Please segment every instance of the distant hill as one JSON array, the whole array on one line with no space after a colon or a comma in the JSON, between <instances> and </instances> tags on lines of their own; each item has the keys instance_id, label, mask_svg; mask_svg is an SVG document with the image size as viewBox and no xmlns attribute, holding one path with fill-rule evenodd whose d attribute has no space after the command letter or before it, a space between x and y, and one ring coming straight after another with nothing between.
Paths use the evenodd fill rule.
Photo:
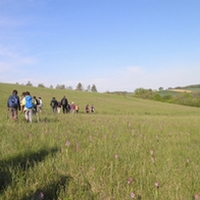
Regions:
<instances>
[{"instance_id":1,"label":"distant hill","mask_svg":"<svg viewBox=\"0 0 200 200\"><path fill-rule=\"evenodd\" d=\"M170 95L174 96L178 94L182 93L186 92L184 93L200 92L200 84L195 84L197 85L191 85L180 87L180 86L173 88L169 88L165 90L156 91L156 93L160 94L161 96L166 95Z\"/></svg>"}]
</instances>

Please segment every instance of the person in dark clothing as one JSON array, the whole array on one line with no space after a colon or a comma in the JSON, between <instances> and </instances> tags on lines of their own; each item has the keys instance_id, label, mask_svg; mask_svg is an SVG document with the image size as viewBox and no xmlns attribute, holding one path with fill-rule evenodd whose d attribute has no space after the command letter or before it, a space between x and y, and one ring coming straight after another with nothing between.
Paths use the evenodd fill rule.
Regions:
<instances>
[{"instance_id":1,"label":"person in dark clothing","mask_svg":"<svg viewBox=\"0 0 200 200\"><path fill-rule=\"evenodd\" d=\"M65 95L61 100L61 105L63 110L63 114L67 113L68 109L67 111L68 101Z\"/></svg>"},{"instance_id":2,"label":"person in dark clothing","mask_svg":"<svg viewBox=\"0 0 200 200\"><path fill-rule=\"evenodd\" d=\"M13 120L17 120L18 116L18 109L20 112L21 108L19 97L17 94L18 94L18 91L17 90L13 90L12 95L10 95L7 102L7 106L10 114L10 119Z\"/></svg>"},{"instance_id":3,"label":"person in dark clothing","mask_svg":"<svg viewBox=\"0 0 200 200\"><path fill-rule=\"evenodd\" d=\"M55 114L57 113L57 109L58 103L55 97L53 97L50 103L50 106L52 107L52 111L54 115Z\"/></svg>"}]
</instances>

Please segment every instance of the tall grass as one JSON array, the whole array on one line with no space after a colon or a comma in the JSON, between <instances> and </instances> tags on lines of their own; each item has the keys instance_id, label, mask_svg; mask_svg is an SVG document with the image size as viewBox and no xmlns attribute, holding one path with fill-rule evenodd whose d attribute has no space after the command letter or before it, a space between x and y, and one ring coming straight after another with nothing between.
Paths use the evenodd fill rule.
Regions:
<instances>
[{"instance_id":1,"label":"tall grass","mask_svg":"<svg viewBox=\"0 0 200 200\"><path fill-rule=\"evenodd\" d=\"M105 200L138 199L143 200L152 199L167 200L165 199L180 200L198 199L200 194L200 184L199 180L200 162L199 134L200 130L199 121L199 109L137 99L122 96L72 91L63 91L4 84L0 84L0 91L2 95L0 105L2 112L0 119L0 199L17 200L51 199L60 200L75 200L79 199L88 200ZM35 117L32 124L25 122L23 114L19 114L18 122L11 122L6 116L6 101L11 91L16 88L21 92L28 90L34 95L43 97L44 109L40 117L40 124ZM59 114L53 117L49 104L51 97L56 96L59 100L65 94L69 100L81 105L81 114ZM87 103L96 105L96 114L84 114L84 108Z\"/></svg>"}]
</instances>

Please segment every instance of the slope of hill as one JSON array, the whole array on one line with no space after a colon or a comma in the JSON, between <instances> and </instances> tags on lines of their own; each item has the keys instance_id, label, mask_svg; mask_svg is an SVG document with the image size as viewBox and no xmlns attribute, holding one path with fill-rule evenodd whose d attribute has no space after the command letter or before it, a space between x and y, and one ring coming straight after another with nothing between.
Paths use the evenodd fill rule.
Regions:
<instances>
[{"instance_id":1,"label":"slope of hill","mask_svg":"<svg viewBox=\"0 0 200 200\"><path fill-rule=\"evenodd\" d=\"M41 96L44 104L43 111L44 109L44 115L51 115L50 100L54 95L59 101L65 94L69 102L73 102L80 105L80 113L85 113L85 107L87 104L95 106L96 110L96 114L125 115L123 114L130 115L128 114L135 115L167 115L171 116L176 115L199 115L199 109L184 106L152 101L148 100L140 99L129 96L113 95L97 93L86 92L66 90L59 90L46 88L42 88L29 86L24 86L12 84L8 84L0 83L1 100L0 105L2 115L6 115L7 110L6 108L6 104L8 97L11 93L13 89L17 89L19 94L25 91L30 91L31 95L35 95L36 97Z\"/></svg>"}]
</instances>

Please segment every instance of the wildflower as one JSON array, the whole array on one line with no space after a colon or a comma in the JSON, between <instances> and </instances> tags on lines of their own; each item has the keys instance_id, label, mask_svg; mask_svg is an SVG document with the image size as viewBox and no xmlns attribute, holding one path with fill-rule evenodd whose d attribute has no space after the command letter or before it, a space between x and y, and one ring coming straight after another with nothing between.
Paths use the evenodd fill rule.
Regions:
<instances>
[{"instance_id":1,"label":"wildflower","mask_svg":"<svg viewBox=\"0 0 200 200\"><path fill-rule=\"evenodd\" d=\"M153 155L154 151L153 153L153 150L150 150L150 154Z\"/></svg>"},{"instance_id":2,"label":"wildflower","mask_svg":"<svg viewBox=\"0 0 200 200\"><path fill-rule=\"evenodd\" d=\"M186 163L189 163L190 159L188 157L186 160Z\"/></svg>"},{"instance_id":3,"label":"wildflower","mask_svg":"<svg viewBox=\"0 0 200 200\"><path fill-rule=\"evenodd\" d=\"M154 184L156 188L159 188L159 185L157 181L156 180Z\"/></svg>"},{"instance_id":4,"label":"wildflower","mask_svg":"<svg viewBox=\"0 0 200 200\"><path fill-rule=\"evenodd\" d=\"M118 154L115 154L115 159L118 159Z\"/></svg>"},{"instance_id":5,"label":"wildflower","mask_svg":"<svg viewBox=\"0 0 200 200\"><path fill-rule=\"evenodd\" d=\"M39 193L39 198L40 200L44 199L44 193L42 192Z\"/></svg>"},{"instance_id":6,"label":"wildflower","mask_svg":"<svg viewBox=\"0 0 200 200\"><path fill-rule=\"evenodd\" d=\"M194 195L194 200L199 200L199 195L197 194Z\"/></svg>"},{"instance_id":7,"label":"wildflower","mask_svg":"<svg viewBox=\"0 0 200 200\"><path fill-rule=\"evenodd\" d=\"M70 141L68 141L70 140L66 141L65 145L68 147L70 146Z\"/></svg>"},{"instance_id":8,"label":"wildflower","mask_svg":"<svg viewBox=\"0 0 200 200\"><path fill-rule=\"evenodd\" d=\"M133 200L135 197L135 193L131 192L131 193L130 195Z\"/></svg>"},{"instance_id":9,"label":"wildflower","mask_svg":"<svg viewBox=\"0 0 200 200\"><path fill-rule=\"evenodd\" d=\"M154 163L155 162L155 158L153 157L151 157L152 162Z\"/></svg>"},{"instance_id":10,"label":"wildflower","mask_svg":"<svg viewBox=\"0 0 200 200\"><path fill-rule=\"evenodd\" d=\"M126 182L129 184L133 181L133 178L131 176Z\"/></svg>"},{"instance_id":11,"label":"wildflower","mask_svg":"<svg viewBox=\"0 0 200 200\"><path fill-rule=\"evenodd\" d=\"M31 132L29 136L31 138L33 136Z\"/></svg>"}]
</instances>

